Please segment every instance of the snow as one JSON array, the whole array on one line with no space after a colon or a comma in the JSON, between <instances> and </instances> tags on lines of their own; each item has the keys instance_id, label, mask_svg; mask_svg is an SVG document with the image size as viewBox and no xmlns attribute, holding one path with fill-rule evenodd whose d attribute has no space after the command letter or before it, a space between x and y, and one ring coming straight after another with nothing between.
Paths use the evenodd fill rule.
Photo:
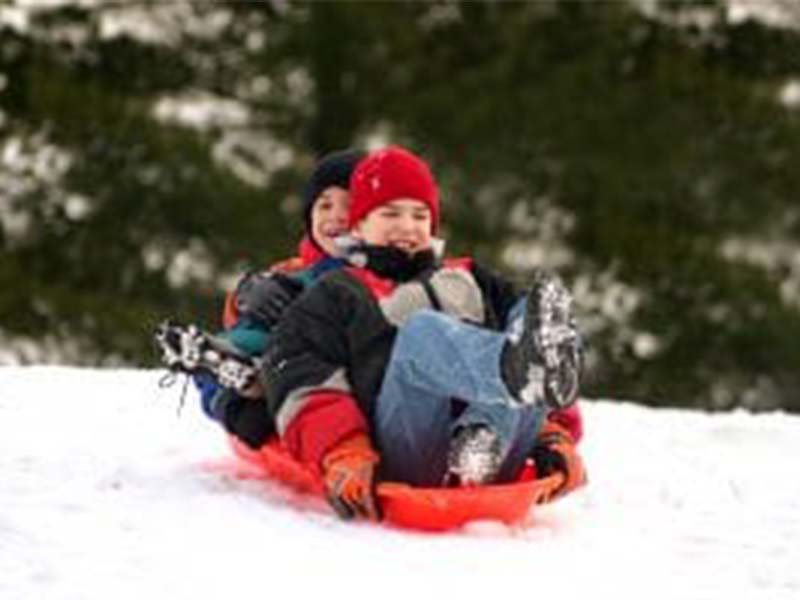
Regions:
<instances>
[{"instance_id":1,"label":"snow","mask_svg":"<svg viewBox=\"0 0 800 600\"><path fill-rule=\"evenodd\" d=\"M800 481L795 460L800 454L800 418L786 415L704 414L605 401L583 403L587 434L582 449L590 471L590 486L559 502L534 510L526 527L511 528L495 523L478 523L449 534L426 534L337 520L322 501L293 493L274 483L248 476L247 469L233 459L222 432L200 414L194 390L189 389L183 411L178 412L179 387L159 388L160 371L91 370L51 367L2 367L0 371L0 595L3 600L47 600L278 598L284 595L389 598L487 598L510 594L522 598L785 599L800 597Z\"/></svg>"}]
</instances>

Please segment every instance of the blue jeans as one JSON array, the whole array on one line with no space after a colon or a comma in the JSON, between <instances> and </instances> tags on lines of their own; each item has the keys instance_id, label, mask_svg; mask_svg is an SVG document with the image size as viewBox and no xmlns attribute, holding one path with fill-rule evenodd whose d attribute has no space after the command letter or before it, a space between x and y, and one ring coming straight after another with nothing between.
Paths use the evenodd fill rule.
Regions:
<instances>
[{"instance_id":1,"label":"blue jeans","mask_svg":"<svg viewBox=\"0 0 800 600\"><path fill-rule=\"evenodd\" d=\"M509 333L494 331L468 324L448 315L430 310L422 310L410 317L399 329L375 408L375 436L380 450L382 478L426 487L442 485L447 472L447 457L452 434L458 427L474 424L489 425L499 437L502 459L497 481L509 481L515 477L532 448L546 412L545 407L520 404L511 396L500 375L500 355ZM522 299L509 317L510 329L518 324L525 306Z\"/></svg>"}]
</instances>

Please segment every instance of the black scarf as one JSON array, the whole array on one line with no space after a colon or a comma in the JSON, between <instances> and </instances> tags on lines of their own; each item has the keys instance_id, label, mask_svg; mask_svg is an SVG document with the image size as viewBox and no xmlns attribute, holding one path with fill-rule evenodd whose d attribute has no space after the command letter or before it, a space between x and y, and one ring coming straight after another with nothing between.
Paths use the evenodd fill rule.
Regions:
<instances>
[{"instance_id":1,"label":"black scarf","mask_svg":"<svg viewBox=\"0 0 800 600\"><path fill-rule=\"evenodd\" d=\"M372 271L380 277L400 282L406 282L416 278L425 272L436 267L438 263L435 253L431 250L424 250L410 254L398 248L389 246L377 246L363 244L351 250L348 258L350 262L360 267L364 267Z\"/></svg>"}]
</instances>

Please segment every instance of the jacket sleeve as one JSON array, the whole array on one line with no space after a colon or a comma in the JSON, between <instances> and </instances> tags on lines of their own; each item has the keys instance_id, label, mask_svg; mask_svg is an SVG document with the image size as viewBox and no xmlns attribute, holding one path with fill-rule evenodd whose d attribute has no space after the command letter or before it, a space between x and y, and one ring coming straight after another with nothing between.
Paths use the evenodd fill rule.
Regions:
<instances>
[{"instance_id":1,"label":"jacket sleeve","mask_svg":"<svg viewBox=\"0 0 800 600\"><path fill-rule=\"evenodd\" d=\"M502 329L507 325L507 318L514 305L520 300L522 294L518 292L513 284L498 274L482 266L476 262L472 262L472 273L481 290L486 303L486 323L491 327Z\"/></svg>"},{"instance_id":2,"label":"jacket sleeve","mask_svg":"<svg viewBox=\"0 0 800 600\"><path fill-rule=\"evenodd\" d=\"M241 316L238 307L238 296L241 288L244 283L255 274L259 272L258 270L251 270L241 276L233 290L227 292L225 296L223 308L221 316L224 330L228 330L234 328L239 322ZM306 285L308 285L308 265L304 260L299 257L293 257L279 262L266 269L266 272L290 275L299 280Z\"/></svg>"},{"instance_id":3,"label":"jacket sleeve","mask_svg":"<svg viewBox=\"0 0 800 600\"><path fill-rule=\"evenodd\" d=\"M347 337L351 300L344 286L337 286L325 277L302 295L287 311L275 329L264 362L265 391L278 433L292 456L301 461L318 465L326 452L345 438L357 433L368 431L367 422L352 393L346 369L350 357Z\"/></svg>"}]
</instances>

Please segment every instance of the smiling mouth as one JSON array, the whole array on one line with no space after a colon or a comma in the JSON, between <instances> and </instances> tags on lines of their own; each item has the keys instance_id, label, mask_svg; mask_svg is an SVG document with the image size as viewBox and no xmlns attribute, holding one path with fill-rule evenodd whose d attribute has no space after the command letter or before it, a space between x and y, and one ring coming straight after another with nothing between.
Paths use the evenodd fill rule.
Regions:
<instances>
[{"instance_id":1,"label":"smiling mouth","mask_svg":"<svg viewBox=\"0 0 800 600\"><path fill-rule=\"evenodd\" d=\"M414 249L416 245L412 242L408 241L389 241L389 245L406 251L410 251Z\"/></svg>"},{"instance_id":2,"label":"smiling mouth","mask_svg":"<svg viewBox=\"0 0 800 600\"><path fill-rule=\"evenodd\" d=\"M347 228L324 228L321 233L326 237L333 239L340 236L347 232Z\"/></svg>"}]
</instances>

